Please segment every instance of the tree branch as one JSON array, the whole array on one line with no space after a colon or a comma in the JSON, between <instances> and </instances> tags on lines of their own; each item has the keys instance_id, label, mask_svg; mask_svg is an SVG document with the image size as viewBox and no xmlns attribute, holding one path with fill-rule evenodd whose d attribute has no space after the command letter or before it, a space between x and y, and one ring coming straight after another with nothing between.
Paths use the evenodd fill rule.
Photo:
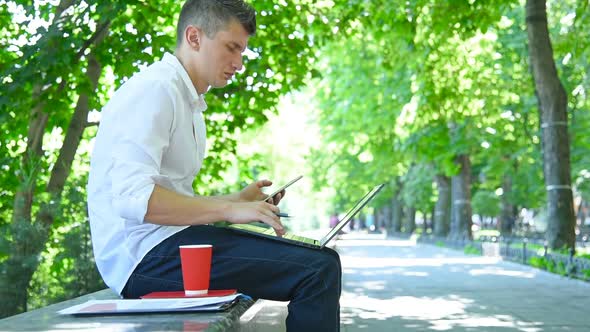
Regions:
<instances>
[{"instance_id":1,"label":"tree branch","mask_svg":"<svg viewBox=\"0 0 590 332\"><path fill-rule=\"evenodd\" d=\"M89 39L85 41L81 49L77 52L75 57L72 62L72 65L76 65L84 54L87 49L94 43L97 45L105 38L108 31L110 27L112 21L109 19L99 25L96 30L93 34ZM60 84L57 91L59 92L64 90L68 81L64 79ZM49 86L46 88L48 89L51 87Z\"/></svg>"}]
</instances>

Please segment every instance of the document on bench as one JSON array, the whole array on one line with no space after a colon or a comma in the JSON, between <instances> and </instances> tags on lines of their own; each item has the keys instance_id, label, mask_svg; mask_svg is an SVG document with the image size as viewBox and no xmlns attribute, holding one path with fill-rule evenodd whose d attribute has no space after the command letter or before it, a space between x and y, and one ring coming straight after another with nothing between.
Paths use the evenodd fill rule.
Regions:
<instances>
[{"instance_id":1,"label":"document on bench","mask_svg":"<svg viewBox=\"0 0 590 332\"><path fill-rule=\"evenodd\" d=\"M217 297L187 298L147 299L124 299L102 300L93 300L58 311L62 315L100 315L123 314L152 313L169 312L189 312L212 311L222 311L228 309L232 305L240 298L250 298L240 293L230 295Z\"/></svg>"}]
</instances>

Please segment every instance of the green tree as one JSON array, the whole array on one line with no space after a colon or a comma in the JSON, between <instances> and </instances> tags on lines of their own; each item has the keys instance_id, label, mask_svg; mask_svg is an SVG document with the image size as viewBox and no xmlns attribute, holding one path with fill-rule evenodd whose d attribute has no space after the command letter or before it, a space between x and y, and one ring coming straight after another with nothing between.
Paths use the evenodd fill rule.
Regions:
<instances>
[{"instance_id":1,"label":"green tree","mask_svg":"<svg viewBox=\"0 0 590 332\"><path fill-rule=\"evenodd\" d=\"M478 190L473 196L472 202L473 212L481 217L482 222L486 218L491 219L498 216L500 212L500 201L497 195L493 192L488 191L484 190Z\"/></svg>"},{"instance_id":2,"label":"green tree","mask_svg":"<svg viewBox=\"0 0 590 332\"><path fill-rule=\"evenodd\" d=\"M539 108L543 138L543 158L545 182L547 191L548 225L546 236L551 248L560 248L564 246L575 249L575 221L571 183L570 154L570 147L567 127L568 123L567 114L567 94L559 79L553 57L553 52L549 35L545 0L526 0L526 17L530 56L531 68L534 77L535 89L539 102Z\"/></svg>"},{"instance_id":3,"label":"green tree","mask_svg":"<svg viewBox=\"0 0 590 332\"><path fill-rule=\"evenodd\" d=\"M133 1L121 2L95 1L80 3L68 0L57 3L8 1L0 7L0 21L2 25L0 79L4 86L0 98L1 162L3 191L1 209L0 297L4 300L0 308L0 317L27 310L30 305L43 305L39 299L29 299L28 293L34 273L40 268L58 279L82 265L77 262L89 260L88 241L82 240L75 244L70 235L78 231L88 236L88 228L79 226L86 221L84 199L72 199L74 193L84 193L84 185L79 183L87 171L89 159L80 160L79 146L88 146L96 128L96 120L88 121L89 114L96 114L114 90L135 72L174 48L175 20L182 3L168 0ZM221 172L230 165L226 155L235 153L235 131L256 127L265 122L264 110L274 111L280 95L299 87L309 78L314 46L312 37L300 33L301 27L307 24L311 9L308 3L265 1L256 4L259 14L259 30L249 46L254 53L244 61L246 69L242 76L223 90L212 91L208 97L208 131L211 136L206 176L199 177L195 183L198 192L206 193L217 189L213 185L208 191L203 184L221 180ZM99 281L89 288L80 283L72 287L84 292L101 285ZM76 221L65 213L72 209L78 211ZM323 22L319 19L313 26L320 30ZM41 282L34 281L32 287L37 288ZM62 295L52 292L57 300ZM55 241L69 242L55 245Z\"/></svg>"},{"instance_id":4,"label":"green tree","mask_svg":"<svg viewBox=\"0 0 590 332\"><path fill-rule=\"evenodd\" d=\"M341 18L338 30L343 36L321 52L326 58L318 68L324 74L315 94L321 101L319 118L325 143L311 159L319 160L314 166L323 170L334 165L340 169L328 175L334 183L360 174L355 163L336 163L332 161L350 157L361 146L366 152L372 143L376 148L382 142L382 149L371 150L371 164L377 164L378 175L402 176L413 162L432 164L436 175L443 179L473 169L472 177L462 173L456 182L464 184L455 191L457 199L452 199L457 216L461 216L460 232L469 234L469 193L482 185L489 190L503 189L500 222L505 233L510 233L520 208L539 209L543 204L540 124L536 111L534 91L527 62L529 52L525 45L526 29L524 14L524 3L515 1L487 2L452 2L412 1L408 2L352 1L348 9L337 6L333 15ZM589 33L582 26L588 19L586 2L582 1L551 2L553 11L551 31L563 45L562 62L564 71L573 78L567 93L577 96L572 104L577 128L585 128L587 118L582 110L587 107L583 83L587 81L587 39L581 38ZM571 135L578 142L571 147L576 160L587 160L586 131L579 129ZM583 162L574 166L579 190L584 190L588 172ZM437 204L437 215L445 216L445 204ZM391 112L388 118L378 116L386 107ZM438 200L449 201L446 195L438 195ZM368 173L366 180L374 178L376 174ZM371 165L363 165L363 169L371 170ZM449 192L441 186L439 193ZM399 102L388 101L388 95ZM436 181L443 187L446 181ZM383 82L378 76L389 78Z\"/></svg>"}]
</instances>

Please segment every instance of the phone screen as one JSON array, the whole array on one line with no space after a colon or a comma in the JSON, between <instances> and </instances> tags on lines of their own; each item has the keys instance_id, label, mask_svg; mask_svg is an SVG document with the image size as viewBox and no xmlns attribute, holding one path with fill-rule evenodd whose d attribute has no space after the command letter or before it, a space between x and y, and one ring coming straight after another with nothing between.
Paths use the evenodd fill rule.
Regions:
<instances>
[{"instance_id":1,"label":"phone screen","mask_svg":"<svg viewBox=\"0 0 590 332\"><path fill-rule=\"evenodd\" d=\"M293 179L286 184L282 186L267 196L264 200L265 201L273 197L285 189L293 184L299 180L304 176L300 175L299 176Z\"/></svg>"}]
</instances>

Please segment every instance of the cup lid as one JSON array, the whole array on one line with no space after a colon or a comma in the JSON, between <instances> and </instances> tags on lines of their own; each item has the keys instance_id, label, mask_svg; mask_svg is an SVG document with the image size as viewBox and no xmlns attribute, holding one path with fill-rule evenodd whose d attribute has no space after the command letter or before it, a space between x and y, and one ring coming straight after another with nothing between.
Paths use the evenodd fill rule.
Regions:
<instances>
[{"instance_id":1,"label":"cup lid","mask_svg":"<svg viewBox=\"0 0 590 332\"><path fill-rule=\"evenodd\" d=\"M180 245L179 248L205 248L212 247L212 245L210 244L198 244L196 245Z\"/></svg>"}]
</instances>

